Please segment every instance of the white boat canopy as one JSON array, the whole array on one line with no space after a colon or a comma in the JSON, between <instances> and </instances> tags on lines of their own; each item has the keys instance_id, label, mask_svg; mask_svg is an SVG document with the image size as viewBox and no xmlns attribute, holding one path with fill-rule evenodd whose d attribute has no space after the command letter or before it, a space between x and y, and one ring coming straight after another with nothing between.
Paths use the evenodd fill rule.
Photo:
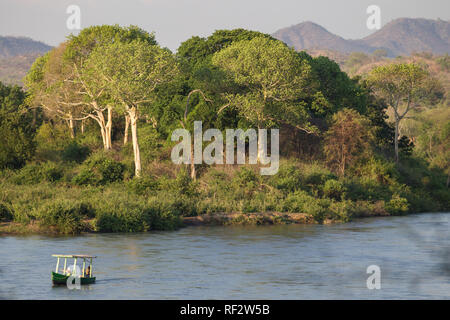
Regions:
<instances>
[{"instance_id":1,"label":"white boat canopy","mask_svg":"<svg viewBox=\"0 0 450 320\"><path fill-rule=\"evenodd\" d=\"M97 258L97 256L83 255L64 255L54 254L51 256L59 258L73 258L90 259Z\"/></svg>"}]
</instances>

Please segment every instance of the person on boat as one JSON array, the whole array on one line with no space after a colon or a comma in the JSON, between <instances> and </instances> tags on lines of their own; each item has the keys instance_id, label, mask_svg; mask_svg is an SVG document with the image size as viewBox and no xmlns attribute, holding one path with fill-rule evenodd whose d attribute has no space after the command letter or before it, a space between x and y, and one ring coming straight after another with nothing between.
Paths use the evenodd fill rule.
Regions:
<instances>
[{"instance_id":1,"label":"person on boat","mask_svg":"<svg viewBox=\"0 0 450 320\"><path fill-rule=\"evenodd\" d=\"M85 271L85 278L90 277L90 268L91 268L89 265Z\"/></svg>"}]
</instances>

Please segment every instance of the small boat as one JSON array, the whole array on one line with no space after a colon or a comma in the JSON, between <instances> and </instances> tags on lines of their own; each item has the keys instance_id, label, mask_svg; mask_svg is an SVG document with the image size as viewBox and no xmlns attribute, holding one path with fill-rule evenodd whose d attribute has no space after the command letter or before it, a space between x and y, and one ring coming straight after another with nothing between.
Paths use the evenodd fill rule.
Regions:
<instances>
[{"instance_id":1,"label":"small boat","mask_svg":"<svg viewBox=\"0 0 450 320\"><path fill-rule=\"evenodd\" d=\"M52 283L55 285L66 285L68 280L71 275L73 279L72 282L73 284L77 282L76 278L80 279L80 284L83 285L95 283L96 277L93 277L93 260L97 256L81 255L63 255L53 254L52 256L57 258L56 268L55 271L52 271ZM62 270L60 270L60 259L64 259L64 265ZM81 270L78 266L77 262L82 260L83 261ZM66 261L69 259L73 259L73 263L69 260L69 267Z\"/></svg>"}]
</instances>

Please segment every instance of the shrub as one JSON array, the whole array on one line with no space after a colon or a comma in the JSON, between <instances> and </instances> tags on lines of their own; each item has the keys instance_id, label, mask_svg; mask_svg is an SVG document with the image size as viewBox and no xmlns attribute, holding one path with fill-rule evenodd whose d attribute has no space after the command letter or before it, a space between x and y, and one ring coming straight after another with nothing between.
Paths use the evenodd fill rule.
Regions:
<instances>
[{"instance_id":1,"label":"shrub","mask_svg":"<svg viewBox=\"0 0 450 320\"><path fill-rule=\"evenodd\" d=\"M327 210L325 206L319 201L314 201L316 202L309 203L307 207L306 208L306 213L311 214L316 222L321 223L325 220L327 212Z\"/></svg>"},{"instance_id":2,"label":"shrub","mask_svg":"<svg viewBox=\"0 0 450 320\"><path fill-rule=\"evenodd\" d=\"M243 166L240 170L235 173L232 179L231 186L233 193L233 197L238 200L241 199L248 199L252 197L258 190L261 184L261 176L257 174L251 169Z\"/></svg>"},{"instance_id":3,"label":"shrub","mask_svg":"<svg viewBox=\"0 0 450 320\"><path fill-rule=\"evenodd\" d=\"M13 215L10 208L6 204L2 203L0 203L0 221L10 221L13 219Z\"/></svg>"},{"instance_id":4,"label":"shrub","mask_svg":"<svg viewBox=\"0 0 450 320\"><path fill-rule=\"evenodd\" d=\"M303 184L303 188L313 194L317 195L325 182L330 179L337 179L336 175L332 174L329 170L317 164L313 164L303 166L302 171L304 178Z\"/></svg>"},{"instance_id":5,"label":"shrub","mask_svg":"<svg viewBox=\"0 0 450 320\"><path fill-rule=\"evenodd\" d=\"M68 234L77 234L81 232L83 228L83 225L81 221L80 207L71 202L59 200L45 205L38 209L37 208L36 216L39 220L41 225L47 226L51 226L56 227L59 233Z\"/></svg>"},{"instance_id":6,"label":"shrub","mask_svg":"<svg viewBox=\"0 0 450 320\"><path fill-rule=\"evenodd\" d=\"M337 200L341 200L343 196L346 191L344 184L340 181L333 179L331 179L326 181L324 186L323 189L324 196L330 198Z\"/></svg>"},{"instance_id":7,"label":"shrub","mask_svg":"<svg viewBox=\"0 0 450 320\"><path fill-rule=\"evenodd\" d=\"M63 176L63 172L62 168L57 165L53 162L48 161L40 164L30 164L22 168L15 177L12 178L13 182L20 185L25 184L35 184L47 181L48 182L54 182L60 180Z\"/></svg>"},{"instance_id":8,"label":"shrub","mask_svg":"<svg viewBox=\"0 0 450 320\"><path fill-rule=\"evenodd\" d=\"M95 163L100 174L101 175L100 184L105 184L117 181L123 180L123 174L125 166L121 163L114 160L107 158L105 158L100 160Z\"/></svg>"},{"instance_id":9,"label":"shrub","mask_svg":"<svg viewBox=\"0 0 450 320\"><path fill-rule=\"evenodd\" d=\"M159 154L158 149L161 147L159 134L158 134L157 130L150 125L143 125L138 128L139 142L141 152L141 156L144 162L149 162L157 158Z\"/></svg>"},{"instance_id":10,"label":"shrub","mask_svg":"<svg viewBox=\"0 0 450 320\"><path fill-rule=\"evenodd\" d=\"M330 211L332 214L331 218L335 220L338 220L342 222L348 222L352 217L355 211L355 207L351 201L344 201L340 202L332 202L330 206Z\"/></svg>"},{"instance_id":11,"label":"shrub","mask_svg":"<svg viewBox=\"0 0 450 320\"><path fill-rule=\"evenodd\" d=\"M394 195L391 199L386 205L385 208L389 213L393 215L397 215L407 213L409 209L409 205L407 199L401 197L397 195Z\"/></svg>"},{"instance_id":12,"label":"shrub","mask_svg":"<svg viewBox=\"0 0 450 320\"><path fill-rule=\"evenodd\" d=\"M81 216L79 217L94 218L95 216L95 210L91 203L84 201L78 201L73 204L73 208L75 212L76 212Z\"/></svg>"},{"instance_id":13,"label":"shrub","mask_svg":"<svg viewBox=\"0 0 450 320\"><path fill-rule=\"evenodd\" d=\"M50 162L47 162L41 165L41 177L43 181L54 182L60 180L63 176L63 169L54 163Z\"/></svg>"},{"instance_id":14,"label":"shrub","mask_svg":"<svg viewBox=\"0 0 450 320\"><path fill-rule=\"evenodd\" d=\"M157 180L161 190L167 191L176 195L183 195L191 197L195 197L198 196L198 184L190 178L189 173L183 167L177 174L176 179L170 179L165 176L163 176Z\"/></svg>"},{"instance_id":15,"label":"shrub","mask_svg":"<svg viewBox=\"0 0 450 320\"><path fill-rule=\"evenodd\" d=\"M105 156L101 154L97 154L87 160L83 164L81 171L72 179L72 182L78 185L103 185L114 182L123 180L123 174L125 166L121 163Z\"/></svg>"},{"instance_id":16,"label":"shrub","mask_svg":"<svg viewBox=\"0 0 450 320\"><path fill-rule=\"evenodd\" d=\"M373 158L368 161L364 161L355 171L360 176L362 176L368 180L375 181L380 184L388 185L393 181L399 179L399 174L397 170L394 162L388 162L384 160L380 159Z\"/></svg>"},{"instance_id":17,"label":"shrub","mask_svg":"<svg viewBox=\"0 0 450 320\"><path fill-rule=\"evenodd\" d=\"M169 230L177 228L181 225L181 221L178 215L172 211L170 207L160 202L149 202L148 204L129 199L117 198L115 199L109 199L100 204L97 208L96 229L101 232L144 232L150 230Z\"/></svg>"},{"instance_id":18,"label":"shrub","mask_svg":"<svg viewBox=\"0 0 450 320\"><path fill-rule=\"evenodd\" d=\"M155 192L159 190L160 188L158 181L152 177L145 176L140 178L135 178L128 181L126 185L128 190L133 193L139 195L148 195Z\"/></svg>"},{"instance_id":19,"label":"shrub","mask_svg":"<svg viewBox=\"0 0 450 320\"><path fill-rule=\"evenodd\" d=\"M288 194L288 195L285 199L280 208L280 211L298 213L305 213L307 205L315 200L314 198L310 196L307 192L301 190L293 193Z\"/></svg>"},{"instance_id":20,"label":"shrub","mask_svg":"<svg viewBox=\"0 0 450 320\"><path fill-rule=\"evenodd\" d=\"M77 185L94 185L98 184L98 180L94 173L88 169L84 169L72 178L72 183L76 184Z\"/></svg>"},{"instance_id":21,"label":"shrub","mask_svg":"<svg viewBox=\"0 0 450 320\"><path fill-rule=\"evenodd\" d=\"M34 213L35 207L29 203L14 203L10 206L12 207L13 220L20 223L25 224L29 223L31 220L35 220L35 216L33 215Z\"/></svg>"},{"instance_id":22,"label":"shrub","mask_svg":"<svg viewBox=\"0 0 450 320\"><path fill-rule=\"evenodd\" d=\"M188 216L189 211L195 211L195 202L183 201L183 199L176 199L172 203L164 201L159 201L151 200L145 209L150 219L150 225L153 230L172 230L178 228L182 225L181 216ZM194 213L190 215L196 215L196 212L192 212Z\"/></svg>"},{"instance_id":23,"label":"shrub","mask_svg":"<svg viewBox=\"0 0 450 320\"><path fill-rule=\"evenodd\" d=\"M64 148L67 144L67 142L71 140L69 131L65 125L59 124L52 124L47 122L42 124L37 131L36 140L38 147L44 147L49 148L60 149Z\"/></svg>"},{"instance_id":24,"label":"shrub","mask_svg":"<svg viewBox=\"0 0 450 320\"><path fill-rule=\"evenodd\" d=\"M72 141L70 144L65 147L62 153L62 159L65 161L71 161L79 163L83 162L88 156L89 156L90 152L89 148L87 146L83 146L79 144L75 141Z\"/></svg>"},{"instance_id":25,"label":"shrub","mask_svg":"<svg viewBox=\"0 0 450 320\"><path fill-rule=\"evenodd\" d=\"M447 52L447 54L443 55L436 59L436 61L442 69L444 71L450 71L450 57Z\"/></svg>"},{"instance_id":26,"label":"shrub","mask_svg":"<svg viewBox=\"0 0 450 320\"><path fill-rule=\"evenodd\" d=\"M230 180L229 176L225 173L214 168L209 169L204 176L204 180L208 186L207 191L211 197L215 198L219 194L226 194L230 191L231 187Z\"/></svg>"},{"instance_id":27,"label":"shrub","mask_svg":"<svg viewBox=\"0 0 450 320\"><path fill-rule=\"evenodd\" d=\"M270 184L274 187L287 193L293 192L299 189L301 185L302 181L302 176L299 169L294 165L282 165L279 170L277 174L273 175L270 179Z\"/></svg>"},{"instance_id":28,"label":"shrub","mask_svg":"<svg viewBox=\"0 0 450 320\"><path fill-rule=\"evenodd\" d=\"M121 203L118 205L110 206L110 204L105 205L98 211L96 219L96 230L102 232L142 232L150 229L148 217L142 208L131 203Z\"/></svg>"}]
</instances>

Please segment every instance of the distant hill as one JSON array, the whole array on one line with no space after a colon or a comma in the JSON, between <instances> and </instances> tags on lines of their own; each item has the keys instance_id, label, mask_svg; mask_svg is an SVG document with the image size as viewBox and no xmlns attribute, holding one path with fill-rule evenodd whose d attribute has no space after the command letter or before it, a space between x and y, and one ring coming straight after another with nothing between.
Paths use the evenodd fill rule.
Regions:
<instances>
[{"instance_id":1,"label":"distant hill","mask_svg":"<svg viewBox=\"0 0 450 320\"><path fill-rule=\"evenodd\" d=\"M31 39L26 37L13 37L9 36L5 37L0 35L0 58L6 58L23 55L34 54L42 54L48 52L52 47L44 43L37 41Z\"/></svg>"},{"instance_id":2,"label":"distant hill","mask_svg":"<svg viewBox=\"0 0 450 320\"><path fill-rule=\"evenodd\" d=\"M308 21L289 27L278 30L272 36L284 42L290 46L292 46L297 50L331 50L344 53L357 52L366 52L370 49L364 44L357 41L347 40L328 31L318 24Z\"/></svg>"},{"instance_id":3,"label":"distant hill","mask_svg":"<svg viewBox=\"0 0 450 320\"><path fill-rule=\"evenodd\" d=\"M392 21L387 24L380 30L366 37L362 40L364 43L373 47L386 49L389 55L409 55L415 52L430 52L434 54L441 54L450 53L450 25L449 21L422 19L401 18Z\"/></svg>"},{"instance_id":4,"label":"distant hill","mask_svg":"<svg viewBox=\"0 0 450 320\"><path fill-rule=\"evenodd\" d=\"M444 54L450 52L450 25L449 21L424 19L418 18L400 18L390 22L376 32L362 39L356 40L349 40L333 34L322 27L312 22L305 22L289 27L281 29L274 33L273 36L298 50L330 50L345 53L357 52L372 53L378 49L382 49L386 51L389 57L393 57L401 55L409 55L415 52L430 52L434 54Z\"/></svg>"},{"instance_id":5,"label":"distant hill","mask_svg":"<svg viewBox=\"0 0 450 320\"><path fill-rule=\"evenodd\" d=\"M26 74L37 57L38 57L42 54L36 53L31 53L29 54L23 55L6 58L0 58L0 81L6 84L11 84L22 85L23 83L22 81Z\"/></svg>"},{"instance_id":6,"label":"distant hill","mask_svg":"<svg viewBox=\"0 0 450 320\"><path fill-rule=\"evenodd\" d=\"M41 42L24 37L14 37L8 36L6 37L0 36L0 81L9 84L15 84L22 85L22 80L36 58L52 49L52 47Z\"/></svg>"}]
</instances>

